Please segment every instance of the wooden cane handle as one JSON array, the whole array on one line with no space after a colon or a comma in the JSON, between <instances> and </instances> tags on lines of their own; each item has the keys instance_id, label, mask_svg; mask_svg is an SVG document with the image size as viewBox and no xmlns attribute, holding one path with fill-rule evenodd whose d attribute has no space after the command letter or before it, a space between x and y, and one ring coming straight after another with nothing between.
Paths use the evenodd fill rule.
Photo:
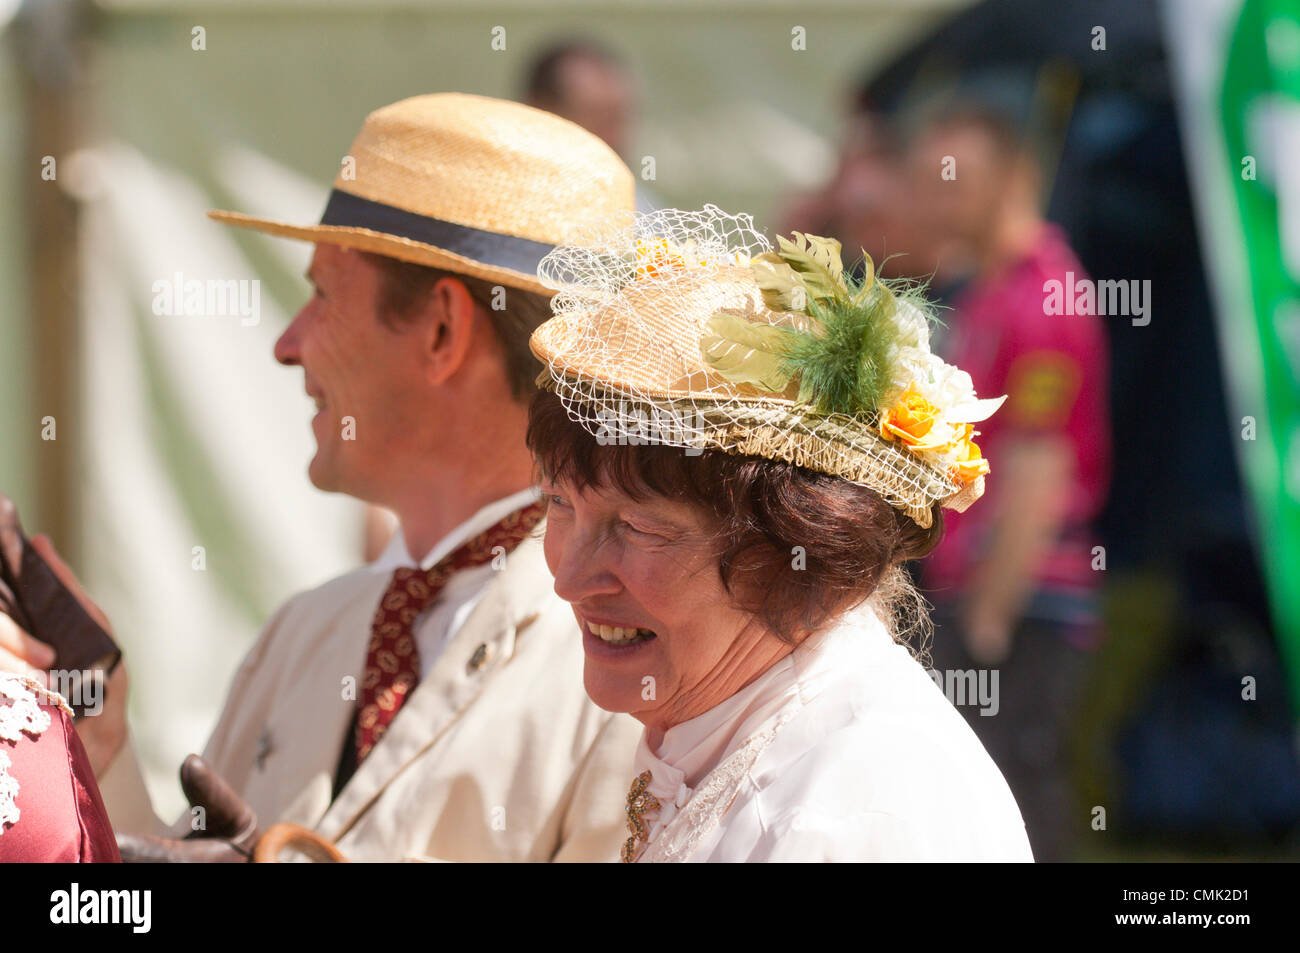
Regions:
<instances>
[{"instance_id":1,"label":"wooden cane handle","mask_svg":"<svg viewBox=\"0 0 1300 953\"><path fill-rule=\"evenodd\" d=\"M296 824L288 823L277 823L264 832L254 848L253 859L255 863L277 863L282 850L292 847L318 863L347 863L347 858L328 840L311 830Z\"/></svg>"}]
</instances>

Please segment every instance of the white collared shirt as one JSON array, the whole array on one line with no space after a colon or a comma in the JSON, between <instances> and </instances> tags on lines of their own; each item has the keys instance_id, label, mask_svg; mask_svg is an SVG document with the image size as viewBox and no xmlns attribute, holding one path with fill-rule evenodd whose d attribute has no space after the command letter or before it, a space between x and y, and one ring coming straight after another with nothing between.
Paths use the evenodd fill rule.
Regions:
<instances>
[{"instance_id":1,"label":"white collared shirt","mask_svg":"<svg viewBox=\"0 0 1300 953\"><path fill-rule=\"evenodd\" d=\"M476 606L494 573L491 563L458 571L452 576L434 605L423 613L414 623L414 633L419 654L421 679L427 675L445 648ZM535 487L531 487L485 506L445 536L418 562L409 553L404 534L399 526L385 550L368 567L375 573L389 575L397 568L431 568L465 542L487 529L511 513L538 500L541 492Z\"/></svg>"}]
</instances>

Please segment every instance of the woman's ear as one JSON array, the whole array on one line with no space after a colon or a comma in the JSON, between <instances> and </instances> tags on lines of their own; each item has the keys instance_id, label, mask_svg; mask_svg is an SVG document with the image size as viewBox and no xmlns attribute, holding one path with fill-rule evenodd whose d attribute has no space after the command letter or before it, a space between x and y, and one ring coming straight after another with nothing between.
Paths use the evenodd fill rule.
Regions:
<instances>
[{"instance_id":1,"label":"woman's ear","mask_svg":"<svg viewBox=\"0 0 1300 953\"><path fill-rule=\"evenodd\" d=\"M430 313L424 345L428 357L432 384L444 384L465 366L475 336L479 331L479 307L463 282L453 276L445 276L435 283L426 306Z\"/></svg>"}]
</instances>

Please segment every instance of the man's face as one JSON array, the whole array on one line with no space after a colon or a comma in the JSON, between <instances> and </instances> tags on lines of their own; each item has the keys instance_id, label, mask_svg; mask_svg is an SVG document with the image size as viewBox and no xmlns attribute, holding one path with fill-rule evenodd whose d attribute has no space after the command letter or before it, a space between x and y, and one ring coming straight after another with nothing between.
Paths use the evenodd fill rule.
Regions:
<instances>
[{"instance_id":1,"label":"man's face","mask_svg":"<svg viewBox=\"0 0 1300 953\"><path fill-rule=\"evenodd\" d=\"M632 90L626 76L616 68L593 58L578 56L564 61L559 76L560 100L552 106L555 113L577 124L602 139L619 155L625 154L632 101Z\"/></svg>"},{"instance_id":2,"label":"man's face","mask_svg":"<svg viewBox=\"0 0 1300 953\"><path fill-rule=\"evenodd\" d=\"M932 128L920 138L909 154L909 169L914 206L917 214L950 237L966 243L979 243L984 240L1006 188L1012 170L1007 159L1000 155L992 139L976 126L959 124Z\"/></svg>"},{"instance_id":3,"label":"man's face","mask_svg":"<svg viewBox=\"0 0 1300 953\"><path fill-rule=\"evenodd\" d=\"M420 451L421 420L428 398L420 340L421 322L396 331L382 323L377 309L381 272L356 251L329 244L318 244L307 273L314 293L276 343L274 355L281 364L303 367L306 393L315 400L318 410L311 424L318 448L309 466L309 477L319 489L347 493L360 499L383 502L385 477L401 466L406 454Z\"/></svg>"}]
</instances>

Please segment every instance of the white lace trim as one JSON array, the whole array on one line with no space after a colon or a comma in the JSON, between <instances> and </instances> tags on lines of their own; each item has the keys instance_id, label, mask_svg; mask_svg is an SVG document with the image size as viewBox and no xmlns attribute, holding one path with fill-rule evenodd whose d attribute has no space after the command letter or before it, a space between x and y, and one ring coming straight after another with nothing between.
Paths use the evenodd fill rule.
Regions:
<instances>
[{"instance_id":1,"label":"white lace trim","mask_svg":"<svg viewBox=\"0 0 1300 953\"><path fill-rule=\"evenodd\" d=\"M71 712L62 696L43 687L30 678L0 672L0 741L17 742L25 733L35 739L52 724L51 714L40 706L53 706L71 716ZM19 820L20 812L15 802L19 790L18 781L7 772L12 763L6 751L0 749L0 833Z\"/></svg>"},{"instance_id":2,"label":"white lace trim","mask_svg":"<svg viewBox=\"0 0 1300 953\"><path fill-rule=\"evenodd\" d=\"M744 780L761 754L771 745L780 729L799 711L799 706L790 706L752 736L738 749L708 774L695 789L693 795L683 808L674 815L638 857L636 862L683 862L691 856L705 837L712 832L733 802Z\"/></svg>"}]
</instances>

